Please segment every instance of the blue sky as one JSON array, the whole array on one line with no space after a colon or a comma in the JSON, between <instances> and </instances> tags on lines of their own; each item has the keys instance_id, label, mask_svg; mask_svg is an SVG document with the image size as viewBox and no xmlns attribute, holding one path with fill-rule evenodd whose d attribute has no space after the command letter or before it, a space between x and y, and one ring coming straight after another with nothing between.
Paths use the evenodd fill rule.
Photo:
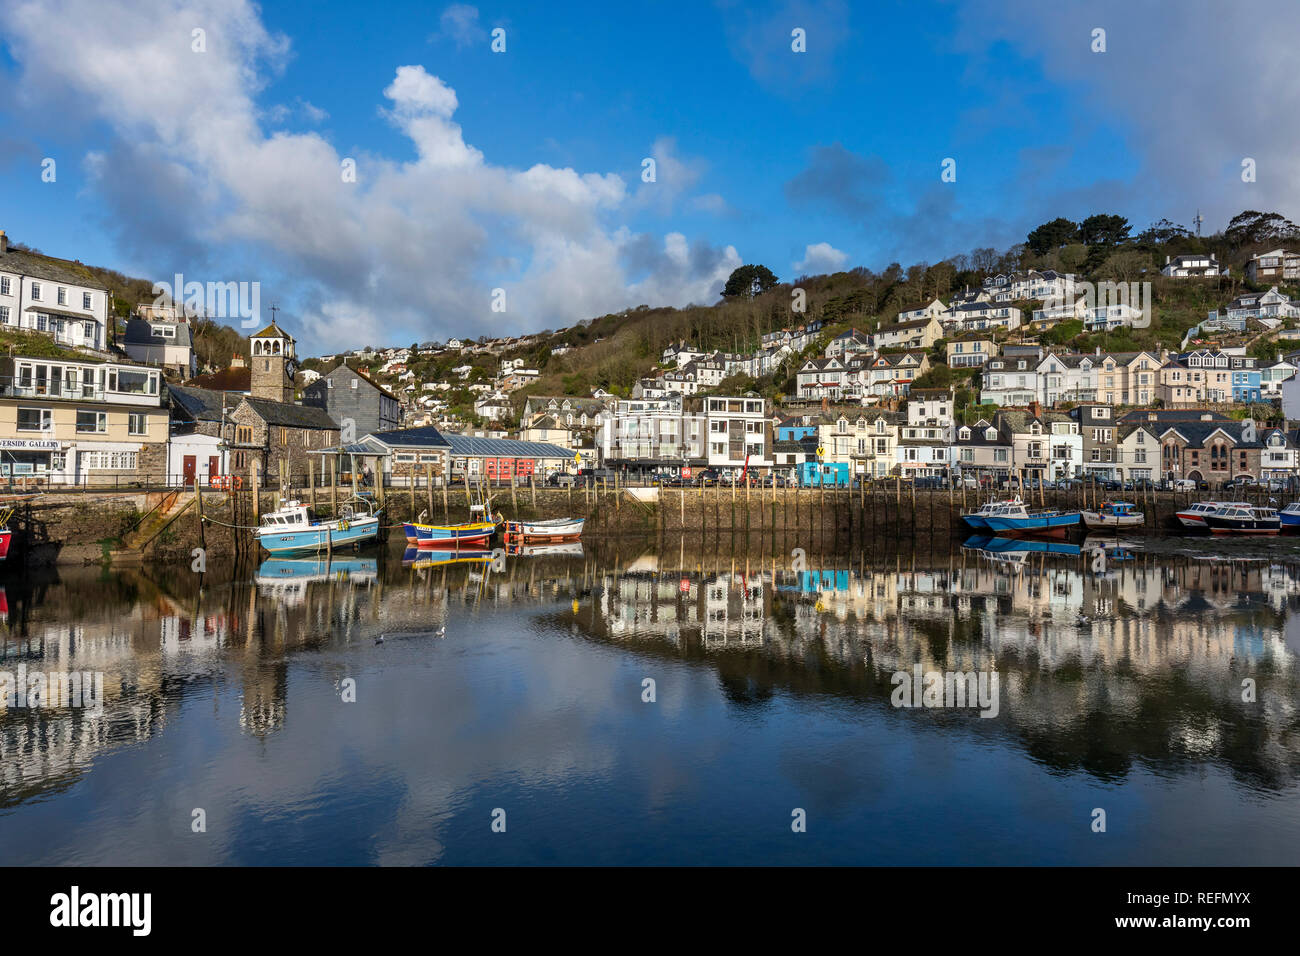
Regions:
<instances>
[{"instance_id":1,"label":"blue sky","mask_svg":"<svg viewBox=\"0 0 1300 956\"><path fill-rule=\"evenodd\" d=\"M42 250L156 278L260 282L263 308L275 301L306 351L555 327L626 306L714 301L724 276L739 262L763 262L783 278L841 267L936 260L983 245L1005 248L1046 218L1118 211L1140 228L1163 216L1188 225L1199 207L1211 231L1243 208L1275 209L1293 217L1295 133L1285 129L1300 87L1289 64L1295 5L967 2L696 4L452 4L205 0L0 0L0 73L11 96L0 110L0 229ZM1257 181L1241 182L1241 158L1257 160ZM657 159L657 182L641 182L643 158ZM939 181L943 159L956 159L956 182ZM506 52L492 53L490 30L505 29ZM57 160L56 182L41 182L41 161ZM807 53L791 51L792 29L805 30ZM506 311L492 312L492 290L505 289ZM345 159L356 161L356 183L338 175ZM1106 51L1093 51L1095 29L1105 29ZM1258 16L1278 26L1261 34Z\"/></svg>"}]
</instances>

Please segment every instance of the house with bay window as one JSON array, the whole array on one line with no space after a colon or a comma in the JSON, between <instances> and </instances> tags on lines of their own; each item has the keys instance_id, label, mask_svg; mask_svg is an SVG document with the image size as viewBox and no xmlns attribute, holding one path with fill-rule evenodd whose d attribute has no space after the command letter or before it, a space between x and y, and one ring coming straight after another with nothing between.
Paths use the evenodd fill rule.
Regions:
<instances>
[{"instance_id":1,"label":"house with bay window","mask_svg":"<svg viewBox=\"0 0 1300 956\"><path fill-rule=\"evenodd\" d=\"M67 358L26 357L22 354L0 357L0 477L35 479L52 484L125 484L150 476L159 481L165 473L170 414L163 399L160 369L123 362L98 362L69 353Z\"/></svg>"},{"instance_id":2,"label":"house with bay window","mask_svg":"<svg viewBox=\"0 0 1300 956\"><path fill-rule=\"evenodd\" d=\"M106 351L107 347L110 293L85 266L77 262L59 259L33 252L11 248L4 232L0 230L0 330L25 330L51 338L57 345Z\"/></svg>"}]
</instances>

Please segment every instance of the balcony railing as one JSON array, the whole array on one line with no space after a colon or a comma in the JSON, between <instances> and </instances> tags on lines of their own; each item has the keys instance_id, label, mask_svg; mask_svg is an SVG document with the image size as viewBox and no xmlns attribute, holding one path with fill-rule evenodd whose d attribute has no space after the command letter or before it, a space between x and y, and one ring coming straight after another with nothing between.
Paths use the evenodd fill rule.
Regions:
<instances>
[{"instance_id":1,"label":"balcony railing","mask_svg":"<svg viewBox=\"0 0 1300 956\"><path fill-rule=\"evenodd\" d=\"M105 397L105 390L98 385L84 384L71 385L65 382L49 383L14 384L3 387L3 394L8 397L29 398L60 398L64 399L102 401Z\"/></svg>"}]
</instances>

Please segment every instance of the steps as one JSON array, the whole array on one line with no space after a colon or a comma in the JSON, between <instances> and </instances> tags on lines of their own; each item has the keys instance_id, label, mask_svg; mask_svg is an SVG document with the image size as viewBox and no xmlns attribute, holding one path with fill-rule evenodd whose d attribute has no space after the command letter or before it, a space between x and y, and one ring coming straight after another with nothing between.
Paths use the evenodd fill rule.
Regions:
<instances>
[{"instance_id":1,"label":"steps","mask_svg":"<svg viewBox=\"0 0 1300 956\"><path fill-rule=\"evenodd\" d=\"M125 535L119 548L114 553L113 557L137 556L171 524L194 505L195 500L192 495L182 499L182 493L178 490L164 493L160 501L142 517L140 522L134 530Z\"/></svg>"}]
</instances>

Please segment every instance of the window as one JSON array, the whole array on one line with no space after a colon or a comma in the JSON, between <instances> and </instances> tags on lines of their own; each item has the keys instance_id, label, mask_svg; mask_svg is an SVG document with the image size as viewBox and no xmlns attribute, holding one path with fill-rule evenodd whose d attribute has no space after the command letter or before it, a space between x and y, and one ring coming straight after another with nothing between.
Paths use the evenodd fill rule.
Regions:
<instances>
[{"instance_id":1,"label":"window","mask_svg":"<svg viewBox=\"0 0 1300 956\"><path fill-rule=\"evenodd\" d=\"M90 340L95 340L95 323L88 321L83 323L83 338Z\"/></svg>"},{"instance_id":2,"label":"window","mask_svg":"<svg viewBox=\"0 0 1300 956\"><path fill-rule=\"evenodd\" d=\"M148 418L146 414L142 413L130 413L128 416L128 434L135 436L144 436L148 434Z\"/></svg>"},{"instance_id":3,"label":"window","mask_svg":"<svg viewBox=\"0 0 1300 956\"><path fill-rule=\"evenodd\" d=\"M10 324L10 307L6 306L0 306L0 324Z\"/></svg>"},{"instance_id":4,"label":"window","mask_svg":"<svg viewBox=\"0 0 1300 956\"><path fill-rule=\"evenodd\" d=\"M52 413L51 409L31 408L21 408L17 410L17 431L42 432L50 431L52 425Z\"/></svg>"},{"instance_id":5,"label":"window","mask_svg":"<svg viewBox=\"0 0 1300 956\"><path fill-rule=\"evenodd\" d=\"M78 410L76 416L76 433L106 433L107 417L105 412L86 410Z\"/></svg>"},{"instance_id":6,"label":"window","mask_svg":"<svg viewBox=\"0 0 1300 956\"><path fill-rule=\"evenodd\" d=\"M82 298L82 308L85 310L91 310L93 307L93 301L91 293L83 293Z\"/></svg>"},{"instance_id":7,"label":"window","mask_svg":"<svg viewBox=\"0 0 1300 956\"><path fill-rule=\"evenodd\" d=\"M57 305L67 305L67 289L64 287L58 287L56 294Z\"/></svg>"},{"instance_id":8,"label":"window","mask_svg":"<svg viewBox=\"0 0 1300 956\"><path fill-rule=\"evenodd\" d=\"M40 283L36 282L32 282L31 287L31 297L33 301L41 301L42 297L42 291Z\"/></svg>"},{"instance_id":9,"label":"window","mask_svg":"<svg viewBox=\"0 0 1300 956\"><path fill-rule=\"evenodd\" d=\"M11 295L11 281L9 277L0 277L0 295Z\"/></svg>"}]
</instances>

